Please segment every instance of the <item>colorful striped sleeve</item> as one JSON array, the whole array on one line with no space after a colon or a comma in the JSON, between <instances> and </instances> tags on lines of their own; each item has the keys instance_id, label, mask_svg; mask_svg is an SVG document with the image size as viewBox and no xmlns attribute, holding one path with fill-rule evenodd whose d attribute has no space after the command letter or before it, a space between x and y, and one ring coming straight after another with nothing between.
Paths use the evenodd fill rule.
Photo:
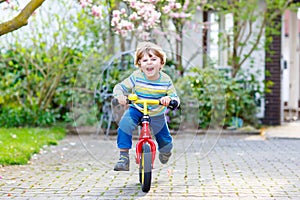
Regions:
<instances>
[{"instance_id":1,"label":"colorful striped sleeve","mask_svg":"<svg viewBox=\"0 0 300 200\"><path fill-rule=\"evenodd\" d=\"M134 72L133 74L129 76L129 77L125 79L121 82L116 85L115 86L113 90L113 96L116 97L120 96L121 95L126 95L130 94L132 89L134 88L135 84L135 79Z\"/></svg>"}]
</instances>

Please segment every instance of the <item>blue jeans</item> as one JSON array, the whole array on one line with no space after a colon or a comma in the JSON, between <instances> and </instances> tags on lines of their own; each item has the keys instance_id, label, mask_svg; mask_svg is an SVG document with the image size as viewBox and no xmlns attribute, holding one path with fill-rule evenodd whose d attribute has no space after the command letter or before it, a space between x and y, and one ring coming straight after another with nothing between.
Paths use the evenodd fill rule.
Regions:
<instances>
[{"instance_id":1,"label":"blue jeans","mask_svg":"<svg viewBox=\"0 0 300 200\"><path fill-rule=\"evenodd\" d=\"M132 133L137 126L138 122L139 122L143 115L143 113L133 107L129 107L129 108L130 109L126 110L119 123L118 133L117 140L117 144L118 148L123 149L130 149L132 146ZM157 116L154 116L150 117L150 126L157 142L159 152L166 153L170 152L173 146L172 141L172 137L169 130L165 116L166 115L161 115Z\"/></svg>"}]
</instances>

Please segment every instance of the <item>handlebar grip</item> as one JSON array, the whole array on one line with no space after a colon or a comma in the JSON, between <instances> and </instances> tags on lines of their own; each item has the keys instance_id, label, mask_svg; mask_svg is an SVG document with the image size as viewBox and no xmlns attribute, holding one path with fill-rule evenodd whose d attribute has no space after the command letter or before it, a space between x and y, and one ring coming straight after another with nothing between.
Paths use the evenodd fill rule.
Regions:
<instances>
[{"instance_id":1,"label":"handlebar grip","mask_svg":"<svg viewBox=\"0 0 300 200\"><path fill-rule=\"evenodd\" d=\"M112 105L115 106L119 105L119 102L117 98L113 98L112 101ZM126 99L126 103L128 104L132 104L132 101L128 99Z\"/></svg>"},{"instance_id":2,"label":"handlebar grip","mask_svg":"<svg viewBox=\"0 0 300 200\"><path fill-rule=\"evenodd\" d=\"M133 104L133 101L132 101L128 99L126 99L126 103L129 104Z\"/></svg>"},{"instance_id":3,"label":"handlebar grip","mask_svg":"<svg viewBox=\"0 0 300 200\"><path fill-rule=\"evenodd\" d=\"M172 109L170 110L175 110L178 106L178 101L174 100L171 100L168 106L168 108Z\"/></svg>"}]
</instances>

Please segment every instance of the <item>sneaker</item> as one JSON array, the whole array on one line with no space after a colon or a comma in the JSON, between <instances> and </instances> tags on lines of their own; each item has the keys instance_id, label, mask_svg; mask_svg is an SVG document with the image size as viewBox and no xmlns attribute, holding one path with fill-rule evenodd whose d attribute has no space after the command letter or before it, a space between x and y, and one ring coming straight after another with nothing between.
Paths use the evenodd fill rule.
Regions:
<instances>
[{"instance_id":1,"label":"sneaker","mask_svg":"<svg viewBox=\"0 0 300 200\"><path fill-rule=\"evenodd\" d=\"M172 154L171 152L167 153L159 153L159 159L162 164L166 164L167 163L169 159Z\"/></svg>"},{"instance_id":2,"label":"sneaker","mask_svg":"<svg viewBox=\"0 0 300 200\"><path fill-rule=\"evenodd\" d=\"M114 167L114 171L129 171L129 163L130 165L129 157L128 157L121 155L120 158Z\"/></svg>"}]
</instances>

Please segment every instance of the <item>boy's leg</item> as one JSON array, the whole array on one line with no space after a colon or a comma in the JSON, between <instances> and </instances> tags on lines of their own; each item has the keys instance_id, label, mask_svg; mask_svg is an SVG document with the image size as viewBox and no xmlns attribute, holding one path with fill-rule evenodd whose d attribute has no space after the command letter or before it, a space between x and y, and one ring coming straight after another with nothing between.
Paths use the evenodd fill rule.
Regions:
<instances>
[{"instance_id":1,"label":"boy's leg","mask_svg":"<svg viewBox=\"0 0 300 200\"><path fill-rule=\"evenodd\" d=\"M136 127L138 123L141 116L141 114L137 109L133 108L130 107L124 114L119 124L117 140L117 145L120 150L120 158L118 162L116 164L114 168L115 171L129 171L129 163L130 165L129 158L129 149L131 149L132 143L132 133Z\"/></svg>"},{"instance_id":2,"label":"boy's leg","mask_svg":"<svg viewBox=\"0 0 300 200\"><path fill-rule=\"evenodd\" d=\"M159 158L162 164L166 164L168 161L171 155L171 151L173 147L172 138L166 121L165 116L156 116L151 118L151 126L157 142L158 144Z\"/></svg>"}]
</instances>

